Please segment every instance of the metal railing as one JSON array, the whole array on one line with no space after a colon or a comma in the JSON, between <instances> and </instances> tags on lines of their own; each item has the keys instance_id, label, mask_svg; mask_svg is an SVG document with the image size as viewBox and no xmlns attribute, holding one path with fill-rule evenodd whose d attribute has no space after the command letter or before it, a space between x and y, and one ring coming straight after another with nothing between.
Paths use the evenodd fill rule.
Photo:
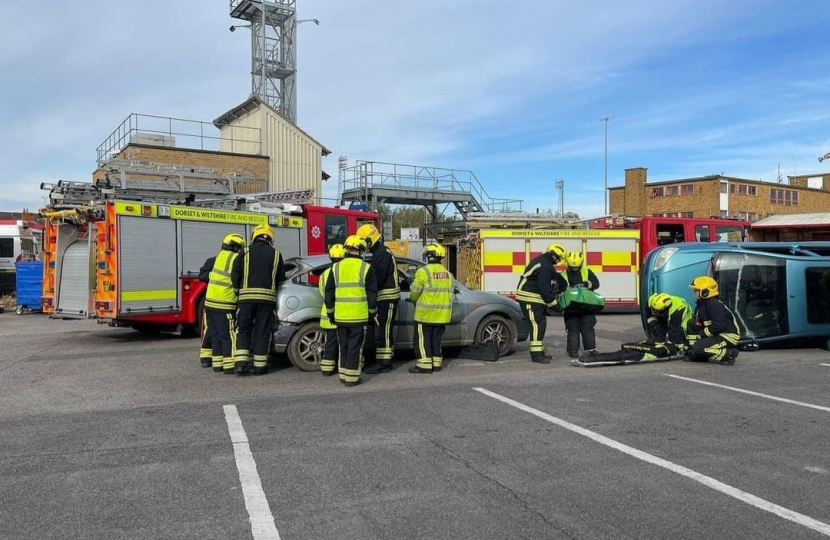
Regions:
<instances>
[{"instance_id":1,"label":"metal railing","mask_svg":"<svg viewBox=\"0 0 830 540\"><path fill-rule=\"evenodd\" d=\"M410 165L358 160L354 166L345 168L339 187L340 196L345 190L379 187L448 192L471 195L485 212L509 212L520 211L523 200L491 197L472 171L426 166Z\"/></svg>"},{"instance_id":2,"label":"metal railing","mask_svg":"<svg viewBox=\"0 0 830 540\"><path fill-rule=\"evenodd\" d=\"M227 127L224 136L213 123L168 117L132 113L96 148L97 160L99 164L104 160L113 157L130 143L145 144L174 148L232 152L251 154L261 154L262 147L260 129L240 126Z\"/></svg>"}]
</instances>

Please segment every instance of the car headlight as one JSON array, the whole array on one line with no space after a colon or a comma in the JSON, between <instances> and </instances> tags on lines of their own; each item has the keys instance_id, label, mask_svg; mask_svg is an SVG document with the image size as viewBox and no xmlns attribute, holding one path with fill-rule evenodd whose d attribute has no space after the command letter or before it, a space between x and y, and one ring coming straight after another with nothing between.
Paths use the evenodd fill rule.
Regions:
<instances>
[{"instance_id":1,"label":"car headlight","mask_svg":"<svg viewBox=\"0 0 830 540\"><path fill-rule=\"evenodd\" d=\"M654 262L653 267L654 270L657 270L664 266L668 261L679 249L675 247L669 247L663 249L657 256Z\"/></svg>"}]
</instances>

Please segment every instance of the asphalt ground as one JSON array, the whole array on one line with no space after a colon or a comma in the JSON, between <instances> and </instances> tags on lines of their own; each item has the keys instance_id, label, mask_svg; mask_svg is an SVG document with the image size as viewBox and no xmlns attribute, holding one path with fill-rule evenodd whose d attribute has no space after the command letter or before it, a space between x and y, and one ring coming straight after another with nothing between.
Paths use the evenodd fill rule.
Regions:
<instances>
[{"instance_id":1,"label":"asphalt ground","mask_svg":"<svg viewBox=\"0 0 830 540\"><path fill-rule=\"evenodd\" d=\"M198 340L108 328L91 321L52 321L42 315L0 314L0 539L160 539L164 538L225 539L433 539L695 539L824 538L830 536L830 392L830 352L820 349L783 349L741 353L735 366L674 362L587 369L570 366L564 351L562 320L550 318L547 345L555 360L549 365L531 364L526 342L495 363L450 358L444 371L426 376L407 373L408 362L397 362L393 373L365 377L362 385L350 389L317 373L303 373L283 361L264 377L229 377L198 367ZM597 346L608 351L640 336L639 318L633 315L600 315Z\"/></svg>"}]
</instances>

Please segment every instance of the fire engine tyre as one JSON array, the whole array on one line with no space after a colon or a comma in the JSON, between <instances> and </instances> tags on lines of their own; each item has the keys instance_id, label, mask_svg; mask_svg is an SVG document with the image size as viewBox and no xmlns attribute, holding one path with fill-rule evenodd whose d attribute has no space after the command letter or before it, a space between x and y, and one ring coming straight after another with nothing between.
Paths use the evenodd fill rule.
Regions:
<instances>
[{"instance_id":1,"label":"fire engine tyre","mask_svg":"<svg viewBox=\"0 0 830 540\"><path fill-rule=\"evenodd\" d=\"M302 371L319 371L325 340L325 332L320 326L318 322L311 321L304 324L298 329L292 337L286 349L287 355L292 364Z\"/></svg>"},{"instance_id":2,"label":"fire engine tyre","mask_svg":"<svg viewBox=\"0 0 830 540\"><path fill-rule=\"evenodd\" d=\"M487 341L494 340L498 343L499 353L499 357L506 356L512 352L513 346L516 339L516 330L511 322L503 316L494 314L485 317L479 324L475 333L475 343L481 343Z\"/></svg>"}]
</instances>

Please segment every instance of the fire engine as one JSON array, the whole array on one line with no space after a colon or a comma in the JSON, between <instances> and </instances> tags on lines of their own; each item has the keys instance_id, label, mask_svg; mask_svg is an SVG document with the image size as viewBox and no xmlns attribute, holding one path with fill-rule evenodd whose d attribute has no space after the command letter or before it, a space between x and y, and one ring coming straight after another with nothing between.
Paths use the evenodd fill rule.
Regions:
<instances>
[{"instance_id":1,"label":"fire engine","mask_svg":"<svg viewBox=\"0 0 830 540\"><path fill-rule=\"evenodd\" d=\"M269 224L275 232L275 245L285 258L326 253L329 246L342 241L364 223L380 224L377 213L286 202L303 198L308 192L283 192L228 196L228 193L201 194L189 193L187 184L179 183L165 195L159 185L124 186L116 191L111 199L101 197L101 190L89 184L63 181L56 185L44 184L41 188L50 190L51 205L40 213L47 219L44 237L44 311L60 318L98 318L99 322L142 329L154 328L190 331L196 328L200 319L206 285L198 280L199 269L209 257L216 255L223 237L235 231L247 239L256 225ZM176 204L184 199L188 204Z\"/></svg>"}]
</instances>

